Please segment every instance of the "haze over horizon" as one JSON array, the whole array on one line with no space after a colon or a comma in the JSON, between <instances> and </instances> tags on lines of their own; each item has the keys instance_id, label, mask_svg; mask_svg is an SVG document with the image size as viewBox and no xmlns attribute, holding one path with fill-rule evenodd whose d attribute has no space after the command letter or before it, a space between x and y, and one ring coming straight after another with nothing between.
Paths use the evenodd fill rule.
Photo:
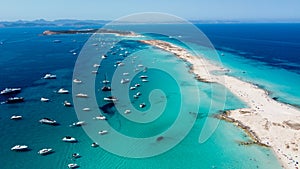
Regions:
<instances>
[{"instance_id":1,"label":"haze over horizon","mask_svg":"<svg viewBox=\"0 0 300 169\"><path fill-rule=\"evenodd\" d=\"M283 1L281 0L267 0L261 1L255 0L249 1L251 0L240 1L236 0L220 1L216 0L206 1L191 0L183 2L179 0L169 1L160 1L156 0L143 2L136 0L118 1L114 0L108 1L100 1L92 0L88 2L84 2L79 0L75 0L68 2L62 2L58 0L46 1L33 0L23 1L12 0L6 1L0 6L0 21L34 20L39 19L51 20L66 19L91 20L112 20L135 13L148 12L159 12L171 14L189 20L236 20L241 21L246 20L260 20L275 21L280 20L284 21L287 20L291 21L295 20L300 21L300 1L296 0Z\"/></svg>"}]
</instances>

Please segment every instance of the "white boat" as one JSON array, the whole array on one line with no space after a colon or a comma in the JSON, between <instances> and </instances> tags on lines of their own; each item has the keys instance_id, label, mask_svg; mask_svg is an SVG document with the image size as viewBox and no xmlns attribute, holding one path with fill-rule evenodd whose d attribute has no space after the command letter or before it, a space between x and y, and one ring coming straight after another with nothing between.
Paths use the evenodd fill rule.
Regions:
<instances>
[{"instance_id":1,"label":"white boat","mask_svg":"<svg viewBox=\"0 0 300 169\"><path fill-rule=\"evenodd\" d=\"M74 81L73 82L78 84L81 83L82 83L82 81L76 78L72 80Z\"/></svg>"},{"instance_id":2,"label":"white boat","mask_svg":"<svg viewBox=\"0 0 300 169\"><path fill-rule=\"evenodd\" d=\"M117 98L113 96L107 96L109 97L105 97L104 100L105 101L113 102L118 100L117 99Z\"/></svg>"},{"instance_id":3,"label":"white boat","mask_svg":"<svg viewBox=\"0 0 300 169\"><path fill-rule=\"evenodd\" d=\"M78 168L80 166L78 164L74 163L70 163L69 165L68 163L68 168L71 169Z\"/></svg>"},{"instance_id":4,"label":"white boat","mask_svg":"<svg viewBox=\"0 0 300 169\"><path fill-rule=\"evenodd\" d=\"M108 57L106 55L102 55L101 57L102 59L106 59Z\"/></svg>"},{"instance_id":5,"label":"white boat","mask_svg":"<svg viewBox=\"0 0 300 169\"><path fill-rule=\"evenodd\" d=\"M76 97L83 98L87 98L89 96L86 94L80 93L76 95Z\"/></svg>"},{"instance_id":6,"label":"white boat","mask_svg":"<svg viewBox=\"0 0 300 169\"><path fill-rule=\"evenodd\" d=\"M8 98L5 102L5 103L10 104L19 103L24 102L24 98L22 97L12 97Z\"/></svg>"},{"instance_id":7,"label":"white boat","mask_svg":"<svg viewBox=\"0 0 300 169\"><path fill-rule=\"evenodd\" d=\"M38 154L42 155L46 155L51 153L54 151L50 148L45 148L40 150L39 149Z\"/></svg>"},{"instance_id":8,"label":"white boat","mask_svg":"<svg viewBox=\"0 0 300 169\"><path fill-rule=\"evenodd\" d=\"M121 79L121 84L124 84L130 82L130 80L128 79Z\"/></svg>"},{"instance_id":9,"label":"white boat","mask_svg":"<svg viewBox=\"0 0 300 169\"><path fill-rule=\"evenodd\" d=\"M136 100L138 97L137 95L133 95L133 96Z\"/></svg>"},{"instance_id":10,"label":"white boat","mask_svg":"<svg viewBox=\"0 0 300 169\"><path fill-rule=\"evenodd\" d=\"M94 118L94 119L99 120L106 120L106 117L102 115L100 115L95 117Z\"/></svg>"},{"instance_id":11,"label":"white boat","mask_svg":"<svg viewBox=\"0 0 300 169\"><path fill-rule=\"evenodd\" d=\"M128 114L131 113L131 110L128 109L124 111L124 114Z\"/></svg>"},{"instance_id":12,"label":"white boat","mask_svg":"<svg viewBox=\"0 0 300 169\"><path fill-rule=\"evenodd\" d=\"M144 65L140 64L136 65L139 67L144 67Z\"/></svg>"},{"instance_id":13,"label":"white boat","mask_svg":"<svg viewBox=\"0 0 300 169\"><path fill-rule=\"evenodd\" d=\"M98 64L94 64L93 67L95 68L99 68L101 66Z\"/></svg>"},{"instance_id":14,"label":"white boat","mask_svg":"<svg viewBox=\"0 0 300 169\"><path fill-rule=\"evenodd\" d=\"M16 145L12 147L11 150L14 151L23 151L28 150L28 146L26 145Z\"/></svg>"},{"instance_id":15,"label":"white boat","mask_svg":"<svg viewBox=\"0 0 300 169\"><path fill-rule=\"evenodd\" d=\"M69 92L69 91L63 88L62 88L58 90L57 93L62 94L68 94Z\"/></svg>"},{"instance_id":16,"label":"white boat","mask_svg":"<svg viewBox=\"0 0 300 169\"><path fill-rule=\"evenodd\" d=\"M86 111L90 111L92 109L88 108L84 108L81 110Z\"/></svg>"},{"instance_id":17,"label":"white boat","mask_svg":"<svg viewBox=\"0 0 300 169\"><path fill-rule=\"evenodd\" d=\"M121 62L116 65L120 66L122 66L126 65L122 62Z\"/></svg>"},{"instance_id":18,"label":"white boat","mask_svg":"<svg viewBox=\"0 0 300 169\"><path fill-rule=\"evenodd\" d=\"M135 90L137 88L135 87L130 87L130 90Z\"/></svg>"},{"instance_id":19,"label":"white boat","mask_svg":"<svg viewBox=\"0 0 300 169\"><path fill-rule=\"evenodd\" d=\"M147 79L143 79L140 81L144 82L148 82L148 80Z\"/></svg>"},{"instance_id":20,"label":"white boat","mask_svg":"<svg viewBox=\"0 0 300 169\"><path fill-rule=\"evenodd\" d=\"M108 131L106 130L102 130L98 132L100 135L104 135L108 133Z\"/></svg>"},{"instance_id":21,"label":"white boat","mask_svg":"<svg viewBox=\"0 0 300 169\"><path fill-rule=\"evenodd\" d=\"M73 106L72 105L70 102L66 101L65 100L63 104L65 105L63 106L69 107Z\"/></svg>"},{"instance_id":22,"label":"white boat","mask_svg":"<svg viewBox=\"0 0 300 169\"><path fill-rule=\"evenodd\" d=\"M21 88L6 88L0 92L1 95L6 95L20 93L21 92Z\"/></svg>"},{"instance_id":23,"label":"white boat","mask_svg":"<svg viewBox=\"0 0 300 169\"><path fill-rule=\"evenodd\" d=\"M81 157L79 153L73 153L72 156L74 158L80 158Z\"/></svg>"},{"instance_id":24,"label":"white boat","mask_svg":"<svg viewBox=\"0 0 300 169\"><path fill-rule=\"evenodd\" d=\"M105 79L105 80L102 81L103 84L107 84L111 82L109 81Z\"/></svg>"},{"instance_id":25,"label":"white boat","mask_svg":"<svg viewBox=\"0 0 300 169\"><path fill-rule=\"evenodd\" d=\"M142 95L141 92L137 92L136 94L137 96L141 96Z\"/></svg>"},{"instance_id":26,"label":"white boat","mask_svg":"<svg viewBox=\"0 0 300 169\"><path fill-rule=\"evenodd\" d=\"M98 144L94 142L94 143L91 144L91 147L98 147L99 145Z\"/></svg>"},{"instance_id":27,"label":"white boat","mask_svg":"<svg viewBox=\"0 0 300 169\"><path fill-rule=\"evenodd\" d=\"M43 119L39 120L40 123L45 124L53 125L57 125L57 122L55 120L48 118L41 118Z\"/></svg>"},{"instance_id":28,"label":"white boat","mask_svg":"<svg viewBox=\"0 0 300 169\"><path fill-rule=\"evenodd\" d=\"M99 71L96 70L92 71L92 74L98 74L98 72Z\"/></svg>"},{"instance_id":29,"label":"white boat","mask_svg":"<svg viewBox=\"0 0 300 169\"><path fill-rule=\"evenodd\" d=\"M141 75L140 78L143 79L145 79L149 77L145 75Z\"/></svg>"},{"instance_id":30,"label":"white boat","mask_svg":"<svg viewBox=\"0 0 300 169\"><path fill-rule=\"evenodd\" d=\"M56 75L52 74L46 74L46 76L45 74L43 78L46 79L56 79Z\"/></svg>"},{"instance_id":31,"label":"white boat","mask_svg":"<svg viewBox=\"0 0 300 169\"><path fill-rule=\"evenodd\" d=\"M18 115L13 115L13 117L12 115L10 119L13 120L18 120L22 119L22 116Z\"/></svg>"},{"instance_id":32,"label":"white boat","mask_svg":"<svg viewBox=\"0 0 300 169\"><path fill-rule=\"evenodd\" d=\"M127 72L123 73L123 76L128 76L129 74L130 73Z\"/></svg>"},{"instance_id":33,"label":"white boat","mask_svg":"<svg viewBox=\"0 0 300 169\"><path fill-rule=\"evenodd\" d=\"M145 103L141 103L139 106L141 108L143 108L147 105Z\"/></svg>"},{"instance_id":34,"label":"white boat","mask_svg":"<svg viewBox=\"0 0 300 169\"><path fill-rule=\"evenodd\" d=\"M48 102L50 99L42 97L40 100L42 101L40 102Z\"/></svg>"},{"instance_id":35,"label":"white boat","mask_svg":"<svg viewBox=\"0 0 300 169\"><path fill-rule=\"evenodd\" d=\"M86 124L85 121L79 121L74 123L73 122L72 126L77 126L78 127Z\"/></svg>"},{"instance_id":36,"label":"white boat","mask_svg":"<svg viewBox=\"0 0 300 169\"><path fill-rule=\"evenodd\" d=\"M140 84L138 83L134 85L136 86L134 87L140 87Z\"/></svg>"},{"instance_id":37,"label":"white boat","mask_svg":"<svg viewBox=\"0 0 300 169\"><path fill-rule=\"evenodd\" d=\"M62 140L62 141L66 142L70 142L73 143L78 141L74 138L70 136L65 136Z\"/></svg>"}]
</instances>

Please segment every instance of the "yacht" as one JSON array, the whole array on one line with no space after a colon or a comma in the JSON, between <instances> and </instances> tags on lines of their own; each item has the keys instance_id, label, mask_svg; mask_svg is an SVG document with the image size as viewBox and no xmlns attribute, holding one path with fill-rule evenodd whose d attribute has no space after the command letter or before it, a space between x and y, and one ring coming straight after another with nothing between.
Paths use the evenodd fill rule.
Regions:
<instances>
[{"instance_id":1,"label":"yacht","mask_svg":"<svg viewBox=\"0 0 300 169\"><path fill-rule=\"evenodd\" d=\"M106 117L102 115L98 115L100 116L97 116L93 119L100 120L106 120Z\"/></svg>"},{"instance_id":2,"label":"yacht","mask_svg":"<svg viewBox=\"0 0 300 169\"><path fill-rule=\"evenodd\" d=\"M71 169L78 168L80 166L78 164L74 163L70 163L69 165L68 163L68 168Z\"/></svg>"},{"instance_id":3,"label":"yacht","mask_svg":"<svg viewBox=\"0 0 300 169\"><path fill-rule=\"evenodd\" d=\"M104 135L108 133L108 131L106 130L102 130L98 132L100 135Z\"/></svg>"},{"instance_id":4,"label":"yacht","mask_svg":"<svg viewBox=\"0 0 300 169\"><path fill-rule=\"evenodd\" d=\"M69 91L63 88L62 88L58 90L57 93L62 94L68 94L69 92Z\"/></svg>"},{"instance_id":5,"label":"yacht","mask_svg":"<svg viewBox=\"0 0 300 169\"><path fill-rule=\"evenodd\" d=\"M100 89L103 91L111 91L111 87L107 86L104 86Z\"/></svg>"},{"instance_id":6,"label":"yacht","mask_svg":"<svg viewBox=\"0 0 300 169\"><path fill-rule=\"evenodd\" d=\"M21 88L6 88L0 92L1 95L6 95L20 93L21 92Z\"/></svg>"},{"instance_id":7,"label":"yacht","mask_svg":"<svg viewBox=\"0 0 300 169\"><path fill-rule=\"evenodd\" d=\"M40 150L39 149L38 154L42 155L46 155L51 153L54 151L50 148L45 148Z\"/></svg>"},{"instance_id":8,"label":"yacht","mask_svg":"<svg viewBox=\"0 0 300 169\"><path fill-rule=\"evenodd\" d=\"M45 74L43 78L46 79L56 79L56 75L52 74L46 74L46 76Z\"/></svg>"},{"instance_id":9,"label":"yacht","mask_svg":"<svg viewBox=\"0 0 300 169\"><path fill-rule=\"evenodd\" d=\"M42 97L40 100L42 101L40 102L49 102L49 99L47 98Z\"/></svg>"},{"instance_id":10,"label":"yacht","mask_svg":"<svg viewBox=\"0 0 300 169\"><path fill-rule=\"evenodd\" d=\"M134 86L130 87L130 90L135 90L136 88L137 87Z\"/></svg>"},{"instance_id":11,"label":"yacht","mask_svg":"<svg viewBox=\"0 0 300 169\"><path fill-rule=\"evenodd\" d=\"M105 101L113 102L118 100L117 99L117 98L113 96L107 96L109 97L105 97L104 100Z\"/></svg>"},{"instance_id":12,"label":"yacht","mask_svg":"<svg viewBox=\"0 0 300 169\"><path fill-rule=\"evenodd\" d=\"M16 145L12 147L11 150L14 151L23 151L28 150L28 146L26 145Z\"/></svg>"},{"instance_id":13,"label":"yacht","mask_svg":"<svg viewBox=\"0 0 300 169\"><path fill-rule=\"evenodd\" d=\"M78 84L82 83L82 81L76 78L74 80L73 78L73 82Z\"/></svg>"},{"instance_id":14,"label":"yacht","mask_svg":"<svg viewBox=\"0 0 300 169\"><path fill-rule=\"evenodd\" d=\"M6 102L7 104L11 104L16 103L24 102L24 98L22 97L11 97L7 99Z\"/></svg>"},{"instance_id":15,"label":"yacht","mask_svg":"<svg viewBox=\"0 0 300 169\"><path fill-rule=\"evenodd\" d=\"M74 138L70 136L65 136L62 140L62 141L66 142L70 142L73 143L78 141Z\"/></svg>"},{"instance_id":16,"label":"yacht","mask_svg":"<svg viewBox=\"0 0 300 169\"><path fill-rule=\"evenodd\" d=\"M140 87L140 84L138 83L134 85L136 86L134 87Z\"/></svg>"},{"instance_id":17,"label":"yacht","mask_svg":"<svg viewBox=\"0 0 300 169\"><path fill-rule=\"evenodd\" d=\"M18 115L13 115L13 117L12 115L10 119L13 120L18 120L22 119L22 116Z\"/></svg>"},{"instance_id":18,"label":"yacht","mask_svg":"<svg viewBox=\"0 0 300 169\"><path fill-rule=\"evenodd\" d=\"M94 142L94 143L91 144L91 147L98 147L99 145L98 144Z\"/></svg>"},{"instance_id":19,"label":"yacht","mask_svg":"<svg viewBox=\"0 0 300 169\"><path fill-rule=\"evenodd\" d=\"M121 84L124 84L130 82L130 80L128 79L121 79Z\"/></svg>"},{"instance_id":20,"label":"yacht","mask_svg":"<svg viewBox=\"0 0 300 169\"><path fill-rule=\"evenodd\" d=\"M147 105L145 103L141 103L139 106L141 108L143 108Z\"/></svg>"},{"instance_id":21,"label":"yacht","mask_svg":"<svg viewBox=\"0 0 300 169\"><path fill-rule=\"evenodd\" d=\"M106 59L108 57L106 55L102 55L101 57L102 59Z\"/></svg>"},{"instance_id":22,"label":"yacht","mask_svg":"<svg viewBox=\"0 0 300 169\"><path fill-rule=\"evenodd\" d=\"M57 122L55 120L48 118L41 118L43 119L39 120L40 123L45 124L53 125L57 125Z\"/></svg>"},{"instance_id":23,"label":"yacht","mask_svg":"<svg viewBox=\"0 0 300 169\"><path fill-rule=\"evenodd\" d=\"M65 107L71 107L73 105L69 102L67 101L63 101L65 102L63 103Z\"/></svg>"},{"instance_id":24,"label":"yacht","mask_svg":"<svg viewBox=\"0 0 300 169\"><path fill-rule=\"evenodd\" d=\"M76 95L76 97L83 98L87 98L89 96L86 94L80 93Z\"/></svg>"},{"instance_id":25,"label":"yacht","mask_svg":"<svg viewBox=\"0 0 300 169\"><path fill-rule=\"evenodd\" d=\"M86 124L85 121L77 121L79 122L75 122L71 125L73 126L77 126L78 127Z\"/></svg>"}]
</instances>

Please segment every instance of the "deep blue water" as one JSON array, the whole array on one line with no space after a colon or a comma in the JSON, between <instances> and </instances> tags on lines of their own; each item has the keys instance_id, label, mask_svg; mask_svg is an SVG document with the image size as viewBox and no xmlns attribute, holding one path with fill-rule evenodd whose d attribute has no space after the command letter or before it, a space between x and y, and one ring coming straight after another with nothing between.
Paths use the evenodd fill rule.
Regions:
<instances>
[{"instance_id":1,"label":"deep blue water","mask_svg":"<svg viewBox=\"0 0 300 169\"><path fill-rule=\"evenodd\" d=\"M241 130L228 123L221 122L214 134L205 144L199 144L197 140L207 114L216 112L221 108L216 106L209 112L212 85L217 93L224 90L223 86L197 83L201 91L202 104L198 112L204 116L200 116L189 134L177 147L162 155L145 159L129 159L117 156L100 149L91 149L90 144L94 141L87 137L81 128L73 128L67 127L77 119L73 108L62 107L63 100L72 100L71 95L59 95L53 92L62 87L71 90L73 68L81 48L91 35L87 34L43 36L39 35L46 29L70 29L70 27L58 28L44 28L0 28L0 64L1 68L0 75L0 89L7 87L22 87L23 91L19 96L25 96L25 103L13 105L0 104L0 128L4 129L0 137L1 163L5 163L4 168L28 168L34 165L38 168L65 168L67 164L74 161L70 157L71 153L79 151L84 156L76 161L84 168L94 168L99 166L95 161L101 161L101 168L185 168L208 168L212 167L225 168L249 168L260 167L279 168L278 163L272 163L275 159L270 150L256 146L247 147L241 146L237 143L249 139ZM239 68L240 64L245 70L246 74L233 70L232 75L241 76L254 83L259 83L264 78L266 82L262 86L280 95L284 101L293 103L300 95L293 92L298 87L299 59L299 24L256 24L220 25L198 25L209 38L215 47L225 53L224 65ZM176 59L170 54L151 49L147 50L149 46L141 44L135 41L128 40L115 45L117 54L127 51L134 53L136 49L143 49L145 53L140 53L141 59L136 61L151 63L160 60L160 64L173 71L176 76L182 78L180 85L187 87L192 86L189 80L193 78L191 74L187 74L184 63ZM155 134L167 128L174 120L174 114L167 114L154 125L160 126L160 122L165 123L160 128L146 133L141 130L150 126L145 126L135 130L138 127L128 122L119 115L111 115L108 120L116 129L125 124L128 128L120 128L121 132L142 137ZM139 90L143 91L142 99L148 104L147 95L151 89L161 85L163 89L166 89L167 97L171 99L169 104L178 105L176 97L178 93L177 86L167 86L172 83L172 79L164 78L166 83L156 84L154 79L162 77L159 72L150 70L147 74L150 78L150 82L142 86ZM112 55L113 59L106 59L107 64L101 66L96 82L102 81L105 73L110 80L113 71L115 62L125 58ZM276 81L277 77L271 77L258 76L265 72L281 69L285 71L279 74L288 77L293 77L295 72L295 78L285 80L284 89L274 87L277 83L282 87L281 82ZM225 110L246 106L228 92ZM61 123L57 127L41 125L37 122L41 117L52 117ZM22 153L11 152L10 147L16 144L29 144L33 151ZM38 156L36 151L47 146L55 148L55 153L44 157ZM59 141L62 137L69 134L81 140L76 144L66 144ZM48 81L40 78L46 73L53 73L58 75L58 79ZM20 121L12 121L8 118L14 114L24 115L24 119ZM52 101L44 104L38 100L45 95ZM254 63L255 67L246 67L242 65L245 60L249 63ZM175 113L177 106L171 106L166 111ZM223 100L217 97L212 99L221 106ZM154 37L174 41L168 37L150 35ZM11 158L16 158L21 163L10 162ZM103 104L102 95L99 95L99 103ZM153 53L154 57L141 58ZM266 70L265 65L271 66L272 70ZM1 96L0 101L4 101L7 97ZM61 43L53 43L54 40L61 40ZM139 101L133 105L138 109ZM101 88L102 84L98 82L97 88ZM295 95L291 101L288 96ZM124 51L117 50L123 46ZM290 89L285 88L291 84ZM131 129L136 131L129 133ZM50 162L46 167L42 167ZM7 154L4 158L3 154Z\"/></svg>"}]
</instances>

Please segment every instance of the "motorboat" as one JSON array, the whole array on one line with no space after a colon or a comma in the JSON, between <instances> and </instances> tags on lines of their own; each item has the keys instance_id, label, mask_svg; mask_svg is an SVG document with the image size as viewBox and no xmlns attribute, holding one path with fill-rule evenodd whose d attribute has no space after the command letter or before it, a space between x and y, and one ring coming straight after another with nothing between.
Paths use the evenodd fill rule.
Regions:
<instances>
[{"instance_id":1,"label":"motorboat","mask_svg":"<svg viewBox=\"0 0 300 169\"><path fill-rule=\"evenodd\" d=\"M82 109L84 111L90 111L91 109L87 107Z\"/></svg>"},{"instance_id":2,"label":"motorboat","mask_svg":"<svg viewBox=\"0 0 300 169\"><path fill-rule=\"evenodd\" d=\"M136 65L139 67L144 67L144 65L140 64Z\"/></svg>"},{"instance_id":3,"label":"motorboat","mask_svg":"<svg viewBox=\"0 0 300 169\"><path fill-rule=\"evenodd\" d=\"M21 88L6 88L0 92L1 95L7 95L12 94L16 94L21 92Z\"/></svg>"},{"instance_id":4,"label":"motorboat","mask_svg":"<svg viewBox=\"0 0 300 169\"><path fill-rule=\"evenodd\" d=\"M147 105L145 103L141 103L139 106L141 108L143 108Z\"/></svg>"},{"instance_id":5,"label":"motorboat","mask_svg":"<svg viewBox=\"0 0 300 169\"><path fill-rule=\"evenodd\" d=\"M61 43L61 40L53 40L53 43Z\"/></svg>"},{"instance_id":6,"label":"motorboat","mask_svg":"<svg viewBox=\"0 0 300 169\"><path fill-rule=\"evenodd\" d=\"M121 79L121 84L124 84L130 82L130 80L128 79Z\"/></svg>"},{"instance_id":7,"label":"motorboat","mask_svg":"<svg viewBox=\"0 0 300 169\"><path fill-rule=\"evenodd\" d=\"M138 83L134 85L136 86L134 87L140 87L140 84Z\"/></svg>"},{"instance_id":8,"label":"motorboat","mask_svg":"<svg viewBox=\"0 0 300 169\"><path fill-rule=\"evenodd\" d=\"M133 95L133 96L136 100L138 97L137 95Z\"/></svg>"},{"instance_id":9,"label":"motorboat","mask_svg":"<svg viewBox=\"0 0 300 169\"><path fill-rule=\"evenodd\" d=\"M75 122L71 125L73 126L77 126L78 127L86 124L85 121L77 121L79 122Z\"/></svg>"},{"instance_id":10,"label":"motorboat","mask_svg":"<svg viewBox=\"0 0 300 169\"><path fill-rule=\"evenodd\" d=\"M40 100L42 101L40 102L49 102L50 99L42 97Z\"/></svg>"},{"instance_id":11,"label":"motorboat","mask_svg":"<svg viewBox=\"0 0 300 169\"><path fill-rule=\"evenodd\" d=\"M128 76L130 74L128 72L124 72L123 75L124 76Z\"/></svg>"},{"instance_id":12,"label":"motorboat","mask_svg":"<svg viewBox=\"0 0 300 169\"><path fill-rule=\"evenodd\" d=\"M40 150L39 149L38 154L42 155L46 155L52 153L53 151L53 149L49 148L45 148Z\"/></svg>"},{"instance_id":13,"label":"motorboat","mask_svg":"<svg viewBox=\"0 0 300 169\"><path fill-rule=\"evenodd\" d=\"M108 131L106 130L102 130L98 132L100 135L104 135L108 133Z\"/></svg>"},{"instance_id":14,"label":"motorboat","mask_svg":"<svg viewBox=\"0 0 300 169\"><path fill-rule=\"evenodd\" d=\"M91 147L98 147L99 145L98 144L94 142L94 143L91 144Z\"/></svg>"},{"instance_id":15,"label":"motorboat","mask_svg":"<svg viewBox=\"0 0 300 169\"><path fill-rule=\"evenodd\" d=\"M7 99L6 102L8 104L19 103L24 102L24 98L22 97L11 97Z\"/></svg>"},{"instance_id":16,"label":"motorboat","mask_svg":"<svg viewBox=\"0 0 300 169\"><path fill-rule=\"evenodd\" d=\"M141 75L140 78L143 79L145 79L149 77L145 75Z\"/></svg>"},{"instance_id":17,"label":"motorboat","mask_svg":"<svg viewBox=\"0 0 300 169\"><path fill-rule=\"evenodd\" d=\"M148 80L147 79L143 79L140 81L144 82L148 82Z\"/></svg>"},{"instance_id":18,"label":"motorboat","mask_svg":"<svg viewBox=\"0 0 300 169\"><path fill-rule=\"evenodd\" d=\"M58 90L57 93L62 94L68 94L69 92L69 91L63 88L62 88Z\"/></svg>"},{"instance_id":19,"label":"motorboat","mask_svg":"<svg viewBox=\"0 0 300 169\"><path fill-rule=\"evenodd\" d=\"M103 91L111 91L111 87L107 86L104 86L100 89Z\"/></svg>"},{"instance_id":20,"label":"motorboat","mask_svg":"<svg viewBox=\"0 0 300 169\"><path fill-rule=\"evenodd\" d=\"M73 153L72 156L74 158L80 158L81 157L79 153Z\"/></svg>"},{"instance_id":21,"label":"motorboat","mask_svg":"<svg viewBox=\"0 0 300 169\"><path fill-rule=\"evenodd\" d=\"M70 136L65 136L62 140L62 141L66 142L70 142L73 143L78 141L74 138Z\"/></svg>"},{"instance_id":22,"label":"motorboat","mask_svg":"<svg viewBox=\"0 0 300 169\"><path fill-rule=\"evenodd\" d=\"M99 71L96 70L92 71L92 74L98 74L98 72Z\"/></svg>"},{"instance_id":23,"label":"motorboat","mask_svg":"<svg viewBox=\"0 0 300 169\"><path fill-rule=\"evenodd\" d=\"M95 117L94 118L94 119L99 120L106 120L106 117L102 115L100 115Z\"/></svg>"},{"instance_id":24,"label":"motorboat","mask_svg":"<svg viewBox=\"0 0 300 169\"><path fill-rule=\"evenodd\" d=\"M18 115L13 115L13 117L12 115L10 119L13 120L18 120L22 119L22 116Z\"/></svg>"},{"instance_id":25,"label":"motorboat","mask_svg":"<svg viewBox=\"0 0 300 169\"><path fill-rule=\"evenodd\" d=\"M117 101L117 98L113 96L107 96L109 97L105 97L104 100L105 101L113 102Z\"/></svg>"},{"instance_id":26,"label":"motorboat","mask_svg":"<svg viewBox=\"0 0 300 169\"><path fill-rule=\"evenodd\" d=\"M137 87L134 86L130 87L130 90L135 90L136 88Z\"/></svg>"},{"instance_id":27,"label":"motorboat","mask_svg":"<svg viewBox=\"0 0 300 169\"><path fill-rule=\"evenodd\" d=\"M95 68L99 68L101 66L98 64L94 64L93 67Z\"/></svg>"},{"instance_id":28,"label":"motorboat","mask_svg":"<svg viewBox=\"0 0 300 169\"><path fill-rule=\"evenodd\" d=\"M107 57L107 55L102 55L101 57L102 59L106 59Z\"/></svg>"},{"instance_id":29,"label":"motorboat","mask_svg":"<svg viewBox=\"0 0 300 169\"><path fill-rule=\"evenodd\" d=\"M45 124L53 125L57 125L57 122L55 120L48 118L41 118L43 119L39 120L40 123Z\"/></svg>"},{"instance_id":30,"label":"motorboat","mask_svg":"<svg viewBox=\"0 0 300 169\"><path fill-rule=\"evenodd\" d=\"M141 96L142 95L141 92L137 92L136 94L137 96Z\"/></svg>"},{"instance_id":31,"label":"motorboat","mask_svg":"<svg viewBox=\"0 0 300 169\"><path fill-rule=\"evenodd\" d=\"M87 98L89 96L86 94L80 93L76 95L76 97L83 98Z\"/></svg>"},{"instance_id":32,"label":"motorboat","mask_svg":"<svg viewBox=\"0 0 300 169\"><path fill-rule=\"evenodd\" d=\"M68 163L68 168L71 169L78 168L80 166L78 164L74 163L70 163L69 165Z\"/></svg>"},{"instance_id":33,"label":"motorboat","mask_svg":"<svg viewBox=\"0 0 300 169\"><path fill-rule=\"evenodd\" d=\"M73 82L78 84L82 83L82 81L76 78L74 80L73 78Z\"/></svg>"},{"instance_id":34,"label":"motorboat","mask_svg":"<svg viewBox=\"0 0 300 169\"><path fill-rule=\"evenodd\" d=\"M111 82L109 81L105 79L105 80L102 81L103 84L107 84Z\"/></svg>"},{"instance_id":35,"label":"motorboat","mask_svg":"<svg viewBox=\"0 0 300 169\"><path fill-rule=\"evenodd\" d=\"M63 103L65 107L71 107L73 105L69 102L67 101L63 101L65 102Z\"/></svg>"},{"instance_id":36,"label":"motorboat","mask_svg":"<svg viewBox=\"0 0 300 169\"><path fill-rule=\"evenodd\" d=\"M43 78L46 79L56 79L57 76L53 74L45 74Z\"/></svg>"},{"instance_id":37,"label":"motorboat","mask_svg":"<svg viewBox=\"0 0 300 169\"><path fill-rule=\"evenodd\" d=\"M128 109L124 111L124 114L128 114L131 113L131 110Z\"/></svg>"},{"instance_id":38,"label":"motorboat","mask_svg":"<svg viewBox=\"0 0 300 169\"><path fill-rule=\"evenodd\" d=\"M14 151L24 151L28 150L28 146L26 145L16 145L12 147L11 150Z\"/></svg>"}]
</instances>

